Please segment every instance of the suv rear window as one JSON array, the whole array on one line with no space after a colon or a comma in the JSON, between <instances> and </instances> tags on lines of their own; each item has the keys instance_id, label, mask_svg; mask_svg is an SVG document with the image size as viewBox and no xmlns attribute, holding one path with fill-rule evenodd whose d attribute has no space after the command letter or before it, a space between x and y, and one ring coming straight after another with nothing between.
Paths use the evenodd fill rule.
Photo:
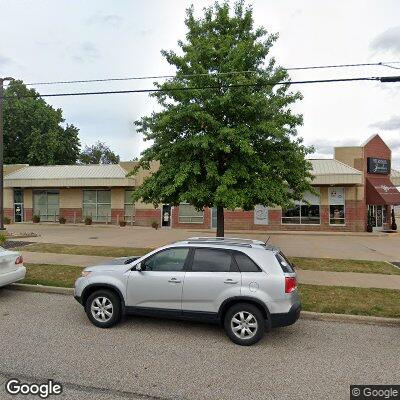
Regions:
<instances>
[{"instance_id":1,"label":"suv rear window","mask_svg":"<svg viewBox=\"0 0 400 400\"><path fill-rule=\"evenodd\" d=\"M237 264L239 268L240 272L260 272L261 270L250 257L243 253L238 251L234 251L234 257Z\"/></svg>"},{"instance_id":2,"label":"suv rear window","mask_svg":"<svg viewBox=\"0 0 400 400\"><path fill-rule=\"evenodd\" d=\"M287 258L282 252L280 252L276 254L276 257L284 273L295 273L294 268L290 261Z\"/></svg>"}]
</instances>

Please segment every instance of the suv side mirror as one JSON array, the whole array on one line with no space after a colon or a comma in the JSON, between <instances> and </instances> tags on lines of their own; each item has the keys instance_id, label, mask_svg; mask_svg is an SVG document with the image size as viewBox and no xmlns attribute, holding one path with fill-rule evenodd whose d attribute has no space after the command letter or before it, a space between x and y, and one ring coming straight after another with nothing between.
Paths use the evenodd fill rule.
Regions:
<instances>
[{"instance_id":1,"label":"suv side mirror","mask_svg":"<svg viewBox=\"0 0 400 400\"><path fill-rule=\"evenodd\" d=\"M137 265L136 263L135 270L141 272L139 271L143 271L141 263L138 263Z\"/></svg>"}]
</instances>

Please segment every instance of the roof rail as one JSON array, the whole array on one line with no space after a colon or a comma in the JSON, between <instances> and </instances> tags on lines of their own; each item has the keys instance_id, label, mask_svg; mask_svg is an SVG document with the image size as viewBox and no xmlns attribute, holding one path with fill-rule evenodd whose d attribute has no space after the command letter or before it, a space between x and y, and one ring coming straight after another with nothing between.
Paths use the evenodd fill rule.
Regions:
<instances>
[{"instance_id":1,"label":"roof rail","mask_svg":"<svg viewBox=\"0 0 400 400\"><path fill-rule=\"evenodd\" d=\"M240 238L228 237L192 237L187 239L187 241L194 242L216 243L227 244L227 243L231 244L235 243L236 244L248 245L257 244L264 244L266 243L258 240Z\"/></svg>"}]
</instances>

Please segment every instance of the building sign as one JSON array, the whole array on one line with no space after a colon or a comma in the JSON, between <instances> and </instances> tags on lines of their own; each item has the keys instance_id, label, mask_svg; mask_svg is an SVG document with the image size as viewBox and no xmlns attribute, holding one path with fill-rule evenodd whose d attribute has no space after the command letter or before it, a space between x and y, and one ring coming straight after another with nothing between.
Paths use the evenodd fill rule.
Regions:
<instances>
[{"instance_id":1,"label":"building sign","mask_svg":"<svg viewBox=\"0 0 400 400\"><path fill-rule=\"evenodd\" d=\"M380 174L389 175L391 170L390 165L390 160L377 158L373 157L368 157L367 162L367 169L368 173L375 174Z\"/></svg>"},{"instance_id":2,"label":"building sign","mask_svg":"<svg viewBox=\"0 0 400 400\"><path fill-rule=\"evenodd\" d=\"M256 205L254 208L254 224L257 225L268 225L268 208L264 206L260 205Z\"/></svg>"}]
</instances>

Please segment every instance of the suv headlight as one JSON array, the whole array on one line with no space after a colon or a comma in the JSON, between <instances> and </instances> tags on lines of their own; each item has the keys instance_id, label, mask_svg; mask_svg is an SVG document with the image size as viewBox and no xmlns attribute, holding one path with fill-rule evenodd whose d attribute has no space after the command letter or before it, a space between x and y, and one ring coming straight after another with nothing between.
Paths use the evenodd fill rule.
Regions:
<instances>
[{"instance_id":1,"label":"suv headlight","mask_svg":"<svg viewBox=\"0 0 400 400\"><path fill-rule=\"evenodd\" d=\"M82 271L81 276L84 277L88 277L91 273L93 271Z\"/></svg>"}]
</instances>

